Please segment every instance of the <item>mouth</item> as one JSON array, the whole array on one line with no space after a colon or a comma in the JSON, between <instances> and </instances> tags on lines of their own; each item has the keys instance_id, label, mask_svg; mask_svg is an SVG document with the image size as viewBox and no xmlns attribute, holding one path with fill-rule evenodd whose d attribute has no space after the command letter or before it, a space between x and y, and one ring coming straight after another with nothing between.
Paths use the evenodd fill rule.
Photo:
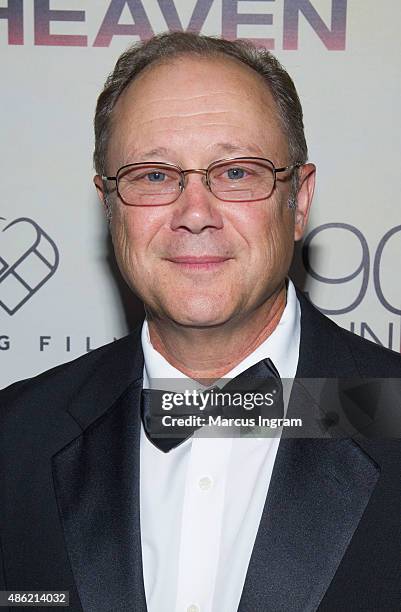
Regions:
<instances>
[{"instance_id":1,"label":"mouth","mask_svg":"<svg viewBox=\"0 0 401 612\"><path fill-rule=\"evenodd\" d=\"M206 255L201 256L183 255L185 256L171 257L166 258L167 261L177 266L182 270L193 271L212 271L217 270L225 265L229 261L232 259L231 257Z\"/></svg>"}]
</instances>

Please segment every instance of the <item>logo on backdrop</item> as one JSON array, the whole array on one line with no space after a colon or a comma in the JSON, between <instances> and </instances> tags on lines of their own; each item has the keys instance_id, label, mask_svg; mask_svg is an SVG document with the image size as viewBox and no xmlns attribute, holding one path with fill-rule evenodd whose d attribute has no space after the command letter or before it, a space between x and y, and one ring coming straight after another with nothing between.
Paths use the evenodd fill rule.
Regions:
<instances>
[{"instance_id":1,"label":"logo on backdrop","mask_svg":"<svg viewBox=\"0 0 401 612\"><path fill-rule=\"evenodd\" d=\"M22 217L9 222L0 232L0 306L10 315L14 315L53 275L56 271L59 263L59 252L55 243L45 231L32 219ZM6 219L0 218L2 223Z\"/></svg>"},{"instance_id":2,"label":"logo on backdrop","mask_svg":"<svg viewBox=\"0 0 401 612\"><path fill-rule=\"evenodd\" d=\"M356 333L388 348L401 352L401 306L398 285L394 278L394 262L399 261L401 230L401 225L390 227L380 238L377 245L370 243L362 231L356 226L342 222L329 222L316 227L306 236L302 246L301 261L297 261L298 269L293 271L301 276L298 283L302 286L305 273L314 281L305 293L319 310L329 316L347 315L353 318L347 323L351 332ZM372 291L378 302L385 310L387 314L374 322L367 320L358 321L358 311L354 317L354 313L363 301L367 293L369 287ZM331 257L323 262L322 253L328 253ZM342 258L344 251L348 256Z\"/></svg>"},{"instance_id":3,"label":"logo on backdrop","mask_svg":"<svg viewBox=\"0 0 401 612\"><path fill-rule=\"evenodd\" d=\"M68 8L70 3L66 0L62 9L49 8L50 0L42 0L27 4L33 4L33 19L24 19L24 0L13 0L8 2L8 6L0 8L0 19L8 23L8 45L25 45L26 28L33 29L34 45L84 47L108 47L115 36L127 37L127 45L135 35L142 40L150 38L160 27L161 19L165 22L168 30L199 32L203 31L213 9L215 22L220 28L221 35L225 38L234 39L240 36L239 30L244 25L258 25L263 37L251 39L256 43L269 49L298 50L300 23L307 22L310 30L319 38L326 49L331 51L346 50L347 0L330 0L322 17L318 0L259 0L248 14L237 0L196 0L188 22L182 18L183 8L187 3L183 0L157 0L151 9L147 0L108 0L105 7L100 8L100 14L84 10L86 2L82 1L80 10L74 5L74 11ZM84 24L80 29L94 29L97 33L92 40L85 34L73 32L76 21ZM69 33L56 34L58 22L70 22ZM269 7L264 6L269 2Z\"/></svg>"}]
</instances>

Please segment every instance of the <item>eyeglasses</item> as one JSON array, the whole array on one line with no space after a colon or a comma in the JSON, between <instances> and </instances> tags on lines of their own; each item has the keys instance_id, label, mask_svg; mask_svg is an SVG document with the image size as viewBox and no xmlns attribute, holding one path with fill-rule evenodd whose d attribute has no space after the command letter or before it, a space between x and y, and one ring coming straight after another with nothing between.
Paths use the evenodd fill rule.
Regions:
<instances>
[{"instance_id":1,"label":"eyeglasses","mask_svg":"<svg viewBox=\"0 0 401 612\"><path fill-rule=\"evenodd\" d=\"M213 162L205 169L190 169L184 170L177 166L169 163L155 162L134 163L122 166L117 172L116 176L102 176L102 180L115 181L118 195L126 205L137 206L161 206L171 204L176 201L185 188L188 174L195 173L203 175L202 181L207 189L219 200L230 202L249 202L269 198L276 185L277 174L300 167L301 163L278 168L269 159L254 157L240 157L231 159L224 159Z\"/></svg>"}]
</instances>

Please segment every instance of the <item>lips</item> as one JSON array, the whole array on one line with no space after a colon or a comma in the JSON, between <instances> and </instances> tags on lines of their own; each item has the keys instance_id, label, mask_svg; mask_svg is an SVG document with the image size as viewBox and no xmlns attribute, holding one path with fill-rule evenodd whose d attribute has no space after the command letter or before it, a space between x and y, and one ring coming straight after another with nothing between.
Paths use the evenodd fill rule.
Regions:
<instances>
[{"instance_id":1,"label":"lips","mask_svg":"<svg viewBox=\"0 0 401 612\"><path fill-rule=\"evenodd\" d=\"M231 257L210 255L195 256L191 255L181 255L183 256L170 257L166 258L169 262L178 266L182 269L191 270L214 270L223 266L228 261L232 259Z\"/></svg>"},{"instance_id":2,"label":"lips","mask_svg":"<svg viewBox=\"0 0 401 612\"><path fill-rule=\"evenodd\" d=\"M221 256L205 255L201 256L183 255L185 256L172 257L166 258L171 262L179 264L195 264L220 263L229 260L230 258L226 256Z\"/></svg>"}]
</instances>

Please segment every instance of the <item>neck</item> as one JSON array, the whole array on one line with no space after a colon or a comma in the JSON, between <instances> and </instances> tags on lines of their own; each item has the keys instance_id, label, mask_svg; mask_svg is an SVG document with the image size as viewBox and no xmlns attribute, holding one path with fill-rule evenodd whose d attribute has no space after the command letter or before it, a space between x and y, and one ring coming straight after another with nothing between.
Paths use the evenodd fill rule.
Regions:
<instances>
[{"instance_id":1,"label":"neck","mask_svg":"<svg viewBox=\"0 0 401 612\"><path fill-rule=\"evenodd\" d=\"M222 377L250 354L271 335L279 322L285 307L286 299L286 289L284 284L272 296L245 319L210 328L193 328L183 327L169 321L148 317L150 340L153 346L169 363L192 379L201 381L205 384L210 384Z\"/></svg>"}]
</instances>

